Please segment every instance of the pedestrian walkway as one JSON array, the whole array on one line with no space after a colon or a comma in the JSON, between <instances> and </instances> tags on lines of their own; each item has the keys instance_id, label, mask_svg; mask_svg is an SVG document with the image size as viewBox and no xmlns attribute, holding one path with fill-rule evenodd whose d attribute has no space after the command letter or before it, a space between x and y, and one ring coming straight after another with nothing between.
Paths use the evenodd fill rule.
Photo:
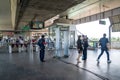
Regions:
<instances>
[{"instance_id":1,"label":"pedestrian walkway","mask_svg":"<svg viewBox=\"0 0 120 80\"><path fill-rule=\"evenodd\" d=\"M106 54L101 57L101 60L99 64L97 64L96 60L97 56L100 51L101 50L96 51L88 50L88 57L87 61L82 61L82 63L80 63L78 67L75 66L76 62L77 53L76 49L72 49L70 50L69 51L69 58L62 58L58 59L54 58L53 57L55 51L46 51L46 58L45 56L46 61L45 63L41 63L39 59L39 53L30 53L32 52L24 53L26 52L20 53L14 53L10 54L8 53L4 53L0 54L0 80L119 80L120 78L119 73L120 75L120 66L119 62L120 60L119 58L120 54L120 50L112 50L110 51L112 63L108 64L106 58Z\"/></svg>"},{"instance_id":2,"label":"pedestrian walkway","mask_svg":"<svg viewBox=\"0 0 120 80\"><path fill-rule=\"evenodd\" d=\"M97 63L96 58L97 60L97 57L100 52L99 48L98 50L94 51L95 50L88 50L88 59L86 61L82 61L79 65L79 68L86 71L91 73L95 75L104 79L105 78L111 80L119 80L120 78L120 74L119 76L120 72L120 58L119 60L120 56L120 50L117 50L113 49L109 51L110 53L110 57L112 61L113 62L108 64L107 62L107 58L106 53L104 53L100 60L100 63ZM74 65L78 62L76 61L77 55L77 51L75 50L70 50L70 52L69 50L70 54L69 58L65 59L62 59L62 61L69 64Z\"/></svg>"}]
</instances>

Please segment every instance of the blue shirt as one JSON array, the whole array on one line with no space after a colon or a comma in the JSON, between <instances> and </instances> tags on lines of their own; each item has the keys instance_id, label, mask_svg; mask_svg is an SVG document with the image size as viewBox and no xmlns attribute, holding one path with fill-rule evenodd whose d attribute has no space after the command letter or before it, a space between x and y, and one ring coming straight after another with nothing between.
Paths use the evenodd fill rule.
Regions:
<instances>
[{"instance_id":1,"label":"blue shirt","mask_svg":"<svg viewBox=\"0 0 120 80\"><path fill-rule=\"evenodd\" d=\"M102 50L103 49L107 49L107 43L109 42L108 39L109 38L104 37L100 39L99 42Z\"/></svg>"}]
</instances>

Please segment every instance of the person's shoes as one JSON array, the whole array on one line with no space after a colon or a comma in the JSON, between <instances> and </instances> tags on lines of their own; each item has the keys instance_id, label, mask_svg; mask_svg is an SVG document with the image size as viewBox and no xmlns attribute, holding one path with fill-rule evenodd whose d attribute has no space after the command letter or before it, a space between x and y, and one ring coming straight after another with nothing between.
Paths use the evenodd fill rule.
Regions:
<instances>
[{"instance_id":1,"label":"person's shoes","mask_svg":"<svg viewBox=\"0 0 120 80\"><path fill-rule=\"evenodd\" d=\"M45 62L45 60L40 61L43 62Z\"/></svg>"},{"instance_id":2,"label":"person's shoes","mask_svg":"<svg viewBox=\"0 0 120 80\"><path fill-rule=\"evenodd\" d=\"M111 60L106 61L109 63L111 63Z\"/></svg>"},{"instance_id":3,"label":"person's shoes","mask_svg":"<svg viewBox=\"0 0 120 80\"><path fill-rule=\"evenodd\" d=\"M82 59L84 61L87 59Z\"/></svg>"},{"instance_id":4,"label":"person's shoes","mask_svg":"<svg viewBox=\"0 0 120 80\"><path fill-rule=\"evenodd\" d=\"M99 59L95 60L99 63L100 62Z\"/></svg>"},{"instance_id":5,"label":"person's shoes","mask_svg":"<svg viewBox=\"0 0 120 80\"><path fill-rule=\"evenodd\" d=\"M74 66L79 67L79 65L77 64Z\"/></svg>"}]
</instances>

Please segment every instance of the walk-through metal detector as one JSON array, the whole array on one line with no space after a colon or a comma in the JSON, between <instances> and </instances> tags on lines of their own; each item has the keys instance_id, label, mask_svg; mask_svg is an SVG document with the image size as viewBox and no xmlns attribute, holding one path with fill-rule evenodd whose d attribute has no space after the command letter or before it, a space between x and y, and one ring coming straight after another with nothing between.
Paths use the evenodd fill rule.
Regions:
<instances>
[{"instance_id":1,"label":"walk-through metal detector","mask_svg":"<svg viewBox=\"0 0 120 80\"><path fill-rule=\"evenodd\" d=\"M55 47L56 50L54 51L56 51L55 54L56 57L62 57L62 53L65 53L63 55L65 56L63 57L68 57L69 41L69 26L70 25L66 24L57 23L53 25L51 29L53 29L50 31L54 31L51 33L53 34L52 37L54 37Z\"/></svg>"}]
</instances>

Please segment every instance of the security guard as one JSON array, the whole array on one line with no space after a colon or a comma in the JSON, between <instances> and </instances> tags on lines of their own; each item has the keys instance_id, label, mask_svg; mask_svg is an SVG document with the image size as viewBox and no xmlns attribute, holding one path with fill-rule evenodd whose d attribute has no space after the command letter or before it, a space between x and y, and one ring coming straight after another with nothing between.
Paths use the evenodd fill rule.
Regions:
<instances>
[{"instance_id":1,"label":"security guard","mask_svg":"<svg viewBox=\"0 0 120 80\"><path fill-rule=\"evenodd\" d=\"M45 52L45 43L46 45L44 35L43 36L42 34L41 39L38 40L38 44L40 48L40 60L41 62L45 62L44 58Z\"/></svg>"}]
</instances>

